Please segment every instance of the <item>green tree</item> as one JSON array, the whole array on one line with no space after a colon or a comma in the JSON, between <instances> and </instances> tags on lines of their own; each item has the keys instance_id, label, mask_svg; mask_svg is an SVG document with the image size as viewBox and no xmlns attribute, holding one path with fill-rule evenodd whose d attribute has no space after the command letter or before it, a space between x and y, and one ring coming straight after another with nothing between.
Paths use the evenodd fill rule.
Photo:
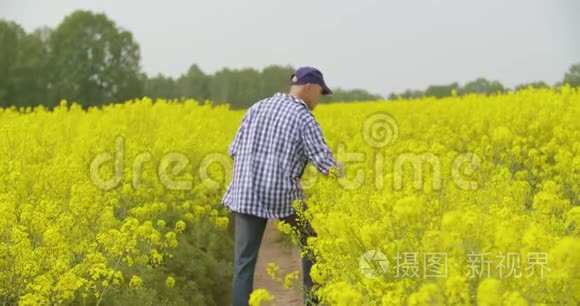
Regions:
<instances>
[{"instance_id":1,"label":"green tree","mask_svg":"<svg viewBox=\"0 0 580 306\"><path fill-rule=\"evenodd\" d=\"M566 73L564 77L563 83L567 83L574 87L580 87L580 63L572 65Z\"/></svg>"},{"instance_id":2,"label":"green tree","mask_svg":"<svg viewBox=\"0 0 580 306\"><path fill-rule=\"evenodd\" d=\"M491 81L484 78L479 78L469 82L464 85L460 90L460 94L464 95L473 93L482 94L492 94L504 92L507 90L499 81Z\"/></svg>"},{"instance_id":3,"label":"green tree","mask_svg":"<svg viewBox=\"0 0 580 306\"><path fill-rule=\"evenodd\" d=\"M15 70L16 69L15 64L18 58L18 48L20 37L24 31L16 24L12 22L0 21L0 45L2 46L0 49L0 106L7 106L14 102L13 100L15 96L15 91L13 79Z\"/></svg>"},{"instance_id":4,"label":"green tree","mask_svg":"<svg viewBox=\"0 0 580 306\"><path fill-rule=\"evenodd\" d=\"M167 77L161 74L157 74L156 76L150 78L148 77L144 82L144 95L153 99L162 98L171 99L178 98L177 85L174 79L170 77Z\"/></svg>"},{"instance_id":5,"label":"green tree","mask_svg":"<svg viewBox=\"0 0 580 306\"><path fill-rule=\"evenodd\" d=\"M86 11L76 11L65 18L52 34L49 39L51 71L52 71L50 86L52 90L52 100L56 103L59 99L64 98L77 101L84 106L113 102L121 102L127 99L140 96L142 92L143 81L140 76L140 69L139 65L140 53L138 44L134 41L131 33L119 28L103 14L97 14Z\"/></svg>"},{"instance_id":6,"label":"green tree","mask_svg":"<svg viewBox=\"0 0 580 306\"><path fill-rule=\"evenodd\" d=\"M260 72L252 68L245 68L237 71L233 71L230 80L230 92L227 100L234 108L247 108L257 101L264 98L265 95L262 91L261 85L262 85Z\"/></svg>"},{"instance_id":7,"label":"green tree","mask_svg":"<svg viewBox=\"0 0 580 306\"><path fill-rule=\"evenodd\" d=\"M49 51L47 41L51 31L48 27L37 30L30 34L25 35L21 40L19 48L19 55L18 68L16 72L17 77L15 78L17 91L17 97L14 102L21 106L33 106L45 103L49 92L48 85L48 63L47 58Z\"/></svg>"},{"instance_id":8,"label":"green tree","mask_svg":"<svg viewBox=\"0 0 580 306\"><path fill-rule=\"evenodd\" d=\"M271 65L263 69L261 73L261 81L262 79L261 91L262 95L266 96L271 95L277 92L288 92L291 80L290 77L295 70L292 66L287 66Z\"/></svg>"},{"instance_id":9,"label":"green tree","mask_svg":"<svg viewBox=\"0 0 580 306\"><path fill-rule=\"evenodd\" d=\"M518 91L523 89L532 88L540 89L541 88L548 88L549 86L548 84L543 81L537 81L535 82L525 83L515 86L515 90Z\"/></svg>"},{"instance_id":10,"label":"green tree","mask_svg":"<svg viewBox=\"0 0 580 306\"><path fill-rule=\"evenodd\" d=\"M209 85L209 95L211 100L216 103L225 103L230 102L228 98L229 98L230 86L230 81L232 73L230 69L224 68L213 75L210 80Z\"/></svg>"},{"instance_id":11,"label":"green tree","mask_svg":"<svg viewBox=\"0 0 580 306\"><path fill-rule=\"evenodd\" d=\"M20 26L13 22L8 22L0 20L0 52L0 105L5 107L10 105L25 106L31 106L43 103L46 98L47 83L46 76L46 60L47 50L45 42L46 34L48 30L44 29L38 30L31 34L27 34Z\"/></svg>"},{"instance_id":12,"label":"green tree","mask_svg":"<svg viewBox=\"0 0 580 306\"><path fill-rule=\"evenodd\" d=\"M440 98L451 96L453 90L458 90L459 86L457 82L447 85L432 85L427 88L424 95L427 96L431 97Z\"/></svg>"},{"instance_id":13,"label":"green tree","mask_svg":"<svg viewBox=\"0 0 580 306\"><path fill-rule=\"evenodd\" d=\"M424 96L424 92L420 90L416 90L408 89L403 92L398 94L397 93L393 93L389 95L389 100L404 99L415 99L420 98Z\"/></svg>"},{"instance_id":14,"label":"green tree","mask_svg":"<svg viewBox=\"0 0 580 306\"><path fill-rule=\"evenodd\" d=\"M229 103L232 108L246 108L262 98L264 98L264 95L261 91L261 75L257 70L249 68L239 70L235 70L226 68L215 73L210 82L210 99L218 103Z\"/></svg>"},{"instance_id":15,"label":"green tree","mask_svg":"<svg viewBox=\"0 0 580 306\"><path fill-rule=\"evenodd\" d=\"M332 89L333 93L330 95L325 96L321 96L320 101L323 102L338 102L361 101L365 101L380 100L384 98L379 95L369 93L365 90L361 89L357 89L347 90L339 88L335 88L337 89Z\"/></svg>"},{"instance_id":16,"label":"green tree","mask_svg":"<svg viewBox=\"0 0 580 306\"><path fill-rule=\"evenodd\" d=\"M183 75L177 79L175 84L177 92L180 97L190 98L194 98L201 102L204 100L209 98L209 83L210 79L196 64L192 64L186 74Z\"/></svg>"}]
</instances>

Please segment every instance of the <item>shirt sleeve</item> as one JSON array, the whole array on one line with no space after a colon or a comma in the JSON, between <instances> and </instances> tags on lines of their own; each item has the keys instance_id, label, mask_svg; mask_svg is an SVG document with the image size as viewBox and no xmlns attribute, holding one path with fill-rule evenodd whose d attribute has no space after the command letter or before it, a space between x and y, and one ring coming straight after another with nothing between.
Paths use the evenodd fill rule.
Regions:
<instances>
[{"instance_id":1,"label":"shirt sleeve","mask_svg":"<svg viewBox=\"0 0 580 306\"><path fill-rule=\"evenodd\" d=\"M312 117L310 117L300 132L300 134L304 150L306 156L321 173L328 175L329 168L338 164L332 154L332 152L324 139L322 131L317 121Z\"/></svg>"},{"instance_id":2,"label":"shirt sleeve","mask_svg":"<svg viewBox=\"0 0 580 306\"><path fill-rule=\"evenodd\" d=\"M233 160L238 152L241 140L247 128L249 121L251 113L251 109L248 109L245 114L233 140L228 149L228 152L230 156L231 156Z\"/></svg>"}]
</instances>

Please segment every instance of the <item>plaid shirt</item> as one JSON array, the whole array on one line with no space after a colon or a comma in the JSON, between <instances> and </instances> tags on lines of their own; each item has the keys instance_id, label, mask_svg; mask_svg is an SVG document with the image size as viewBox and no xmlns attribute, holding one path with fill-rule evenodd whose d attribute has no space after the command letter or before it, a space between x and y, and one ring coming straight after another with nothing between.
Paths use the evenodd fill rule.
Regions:
<instances>
[{"instance_id":1,"label":"plaid shirt","mask_svg":"<svg viewBox=\"0 0 580 306\"><path fill-rule=\"evenodd\" d=\"M299 181L309 160L320 172L326 175L330 167L338 164L324 139L320 126L304 101L291 95L283 93L276 93L272 97L256 102L246 111L241 124L228 150L235 163L233 177L221 201L229 210L266 218L282 218L292 214L296 211L292 205L294 199L304 200L304 195Z\"/></svg>"}]
</instances>

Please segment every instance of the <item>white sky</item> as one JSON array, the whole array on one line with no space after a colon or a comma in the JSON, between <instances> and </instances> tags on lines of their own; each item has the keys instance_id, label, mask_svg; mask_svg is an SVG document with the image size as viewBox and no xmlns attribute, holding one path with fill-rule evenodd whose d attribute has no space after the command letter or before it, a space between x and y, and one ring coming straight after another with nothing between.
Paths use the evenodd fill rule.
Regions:
<instances>
[{"instance_id":1,"label":"white sky","mask_svg":"<svg viewBox=\"0 0 580 306\"><path fill-rule=\"evenodd\" d=\"M310 65L321 69L330 87L361 88L385 95L408 88L423 89L430 84L461 83L480 77L498 80L508 86L530 81L543 80L551 84L560 80L571 64L580 62L580 1L570 0L477 0L385 1L359 0L355 1L259 0L234 1L216 0L197 1L69 0L0 0L0 17L17 22L28 31L44 25L56 27L66 15L77 9L85 9L105 13L120 26L131 31L141 48L143 70L149 74L161 73L177 77L193 63L197 63L208 74L225 67L235 68L252 67L259 69L271 64Z\"/></svg>"}]
</instances>

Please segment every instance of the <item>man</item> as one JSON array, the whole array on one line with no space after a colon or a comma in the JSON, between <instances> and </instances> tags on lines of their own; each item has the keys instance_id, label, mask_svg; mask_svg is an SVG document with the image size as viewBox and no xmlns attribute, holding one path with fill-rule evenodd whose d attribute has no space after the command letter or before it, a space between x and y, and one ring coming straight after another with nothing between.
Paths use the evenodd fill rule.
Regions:
<instances>
[{"instance_id":1,"label":"man","mask_svg":"<svg viewBox=\"0 0 580 306\"><path fill-rule=\"evenodd\" d=\"M234 162L233 178L222 200L226 208L231 211L234 217L235 235L235 251L233 283L233 305L247 305L252 290L255 267L263 234L268 220L276 218L287 222L299 232L301 244L305 245L307 236L316 236L309 224L297 218L295 209L292 205L294 199L305 200L299 181L309 160L320 172L328 176L330 167L339 167L339 176L343 176L343 166L336 161L323 137L322 131L312 112L318 102L319 96L333 93L326 84L320 71L312 67L300 67L291 77L290 93L277 93L252 105L247 111L228 151ZM302 260L303 279L305 303L313 298L309 295L313 284L309 273L314 261L308 256L304 256Z\"/></svg>"}]
</instances>

